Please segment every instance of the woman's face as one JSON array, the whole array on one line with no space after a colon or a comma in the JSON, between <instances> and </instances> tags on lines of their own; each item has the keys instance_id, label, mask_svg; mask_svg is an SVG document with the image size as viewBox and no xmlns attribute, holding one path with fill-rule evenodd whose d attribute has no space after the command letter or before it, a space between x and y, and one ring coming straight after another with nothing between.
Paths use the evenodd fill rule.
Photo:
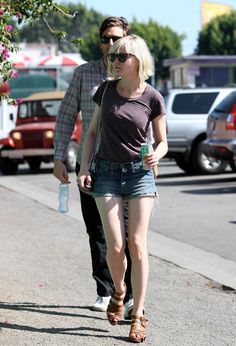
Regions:
<instances>
[{"instance_id":1,"label":"woman's face","mask_svg":"<svg viewBox=\"0 0 236 346\"><path fill-rule=\"evenodd\" d=\"M139 62L137 58L133 55L131 54L127 54L124 48L120 48L119 52L114 53L116 54L113 58L113 60L115 56L115 59L113 63L114 70L116 74L120 77L129 77L133 76L134 77L138 76L138 72Z\"/></svg>"}]
</instances>

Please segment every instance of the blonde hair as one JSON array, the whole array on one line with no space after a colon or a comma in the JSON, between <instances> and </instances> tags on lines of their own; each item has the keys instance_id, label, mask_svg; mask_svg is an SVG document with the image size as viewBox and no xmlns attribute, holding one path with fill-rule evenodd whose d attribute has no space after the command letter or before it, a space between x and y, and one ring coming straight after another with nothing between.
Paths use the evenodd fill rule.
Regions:
<instances>
[{"instance_id":1,"label":"blonde hair","mask_svg":"<svg viewBox=\"0 0 236 346\"><path fill-rule=\"evenodd\" d=\"M141 82L147 79L154 74L154 62L152 56L146 43L141 37L132 34L127 36L123 37L115 42L113 46L110 48L109 53L119 53L122 48L126 53L134 55L139 61L139 67L138 72ZM113 64L108 59L108 71L109 75L115 77L116 75Z\"/></svg>"}]
</instances>

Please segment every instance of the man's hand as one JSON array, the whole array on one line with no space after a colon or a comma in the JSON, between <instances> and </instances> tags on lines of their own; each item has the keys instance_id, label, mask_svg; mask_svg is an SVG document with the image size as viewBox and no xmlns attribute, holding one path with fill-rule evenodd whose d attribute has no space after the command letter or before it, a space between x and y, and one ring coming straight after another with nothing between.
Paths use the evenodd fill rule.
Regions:
<instances>
[{"instance_id":1,"label":"man's hand","mask_svg":"<svg viewBox=\"0 0 236 346\"><path fill-rule=\"evenodd\" d=\"M60 160L54 160L54 169L53 173L56 178L63 183L70 183L69 178L68 172L66 167L64 163Z\"/></svg>"}]
</instances>

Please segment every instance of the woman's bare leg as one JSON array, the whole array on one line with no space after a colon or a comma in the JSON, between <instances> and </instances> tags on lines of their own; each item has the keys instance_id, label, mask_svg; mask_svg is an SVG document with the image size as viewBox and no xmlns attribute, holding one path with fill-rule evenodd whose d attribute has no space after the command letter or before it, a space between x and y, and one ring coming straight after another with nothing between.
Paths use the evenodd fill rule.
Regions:
<instances>
[{"instance_id":1,"label":"woman's bare leg","mask_svg":"<svg viewBox=\"0 0 236 346\"><path fill-rule=\"evenodd\" d=\"M104 229L106 242L107 246L107 262L115 287L117 293L124 293L124 282L125 274L127 266L127 262L125 254L125 248L126 242L125 238L124 215L124 200L120 197L96 197L96 202Z\"/></svg>"},{"instance_id":2,"label":"woman's bare leg","mask_svg":"<svg viewBox=\"0 0 236 346\"><path fill-rule=\"evenodd\" d=\"M138 198L133 198L128 201L129 222L128 235L128 240L129 248L132 264L131 278L134 302L134 305L132 314L142 316L146 292L149 266L148 262L147 243L147 231L152 209L154 202L154 198L150 197L142 197Z\"/></svg>"}]
</instances>

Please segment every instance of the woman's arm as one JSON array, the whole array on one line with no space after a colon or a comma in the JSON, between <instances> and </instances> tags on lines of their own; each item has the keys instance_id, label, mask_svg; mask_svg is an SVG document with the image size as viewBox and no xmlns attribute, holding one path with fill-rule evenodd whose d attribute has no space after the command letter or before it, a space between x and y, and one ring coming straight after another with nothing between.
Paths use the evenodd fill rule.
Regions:
<instances>
[{"instance_id":1,"label":"woman's arm","mask_svg":"<svg viewBox=\"0 0 236 346\"><path fill-rule=\"evenodd\" d=\"M81 164L80 166L80 170L77 179L77 183L83 188L89 187L91 184L91 176L89 171L90 167L91 160L93 156L97 140L97 135L99 135L100 119L101 114L99 105L95 105L95 109L88 129L86 135L83 147Z\"/></svg>"},{"instance_id":2,"label":"woman's arm","mask_svg":"<svg viewBox=\"0 0 236 346\"><path fill-rule=\"evenodd\" d=\"M145 161L148 166L152 167L158 164L158 162L161 158L165 156L168 150L167 138L166 127L166 117L165 115L161 115L156 117L155 117L152 122L153 132L154 137L156 146L154 151L149 155L145 157Z\"/></svg>"}]
</instances>

